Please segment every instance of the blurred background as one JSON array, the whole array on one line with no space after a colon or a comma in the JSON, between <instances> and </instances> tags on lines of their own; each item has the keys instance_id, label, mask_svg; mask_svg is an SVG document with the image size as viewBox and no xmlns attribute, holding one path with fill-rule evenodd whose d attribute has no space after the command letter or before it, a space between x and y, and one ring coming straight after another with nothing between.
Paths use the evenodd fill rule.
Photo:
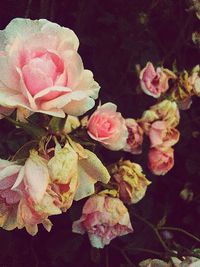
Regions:
<instances>
[{"instance_id":1,"label":"blurred background","mask_svg":"<svg viewBox=\"0 0 200 267\"><path fill-rule=\"evenodd\" d=\"M185 69L189 71L200 61L200 37L197 33L200 27L200 20L196 17L200 12L200 4L198 0L106 0L15 0L0 0L0 28L4 29L9 22L16 17L25 17L33 19L45 18L75 31L80 41L79 52L83 60L85 67L93 71L95 79L101 84L100 99L103 103L110 101L117 104L119 110L124 117L139 118L145 109L154 104L155 100L141 93L138 87L138 77L137 68L145 66L147 61L151 61L156 65L163 65L171 70L174 64L179 71ZM165 222L167 226L180 227L200 237L200 99L195 98L189 111L181 111L181 121L178 128L181 133L180 141L175 147L175 166L165 177L157 177L151 174L146 165L146 152L149 146L144 146L144 154L134 156L122 152L110 153L102 149L100 153L106 163L112 163L123 157L141 164L147 177L153 182L143 200L129 208L132 222L135 233L112 241L111 245L101 251L90 247L87 237L70 233L72 221L80 217L82 203L76 203L66 214L52 217L52 221L54 225L51 233L47 233L40 226L38 235L34 237L29 236L24 230L17 230L9 232L0 229L0 267L99 267L110 266L121 267L138 266L139 261L146 258L155 258L159 256L156 252L163 253L163 247L150 227L146 224L134 217L134 212L140 213L145 218L153 224ZM163 232L163 237L177 249L190 249L200 246L196 241L178 232ZM16 149L15 145L6 133L9 129L6 123L0 121L0 157L4 157L8 152L13 153ZM152 254L149 250L153 250Z\"/></svg>"}]
</instances>

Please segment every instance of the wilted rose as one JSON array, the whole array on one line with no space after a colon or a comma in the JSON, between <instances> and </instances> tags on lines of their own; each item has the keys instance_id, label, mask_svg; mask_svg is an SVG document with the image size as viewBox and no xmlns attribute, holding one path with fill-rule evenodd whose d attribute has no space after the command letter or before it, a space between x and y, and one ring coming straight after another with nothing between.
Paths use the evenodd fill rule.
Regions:
<instances>
[{"instance_id":1,"label":"wilted rose","mask_svg":"<svg viewBox=\"0 0 200 267\"><path fill-rule=\"evenodd\" d=\"M180 115L178 107L176 103L168 100L163 100L163 101L157 104L150 107L150 110L155 112L159 119L167 122L167 127L171 127L172 128L176 127L179 123L180 119Z\"/></svg>"},{"instance_id":2,"label":"wilted rose","mask_svg":"<svg viewBox=\"0 0 200 267\"><path fill-rule=\"evenodd\" d=\"M168 82L169 79L171 78L175 79L176 77L176 75L172 72L166 69L160 68L155 69L152 63L150 62L148 62L145 68L141 71L140 76L140 82L142 90L148 95L152 96L156 98L160 97L161 93L162 93L166 92L169 87Z\"/></svg>"},{"instance_id":3,"label":"wilted rose","mask_svg":"<svg viewBox=\"0 0 200 267\"><path fill-rule=\"evenodd\" d=\"M127 208L124 206L122 201L117 198L110 197L97 195L94 195L87 200L83 208L82 214L81 218L73 223L73 232L83 234L87 232L91 243L93 247L99 248L103 248L105 245L109 244L111 240L118 236L125 235L133 231L130 220Z\"/></svg>"},{"instance_id":4,"label":"wilted rose","mask_svg":"<svg viewBox=\"0 0 200 267\"><path fill-rule=\"evenodd\" d=\"M35 235L38 231L38 224L42 223L47 230L50 231L52 225L48 218L49 216L59 214L61 213L61 210L55 205L54 200L47 192L50 181L49 173L47 166L47 161L40 156L37 151L31 149L30 155L21 169L16 181L12 188L18 191L23 196L19 204L18 209L17 218L18 228L23 228L24 226L31 235ZM18 188L21 183L25 184L23 188Z\"/></svg>"},{"instance_id":5,"label":"wilted rose","mask_svg":"<svg viewBox=\"0 0 200 267\"><path fill-rule=\"evenodd\" d=\"M89 119L87 127L88 133L92 139L93 139L100 142L101 143L106 147L111 150L119 150L123 148L125 146L128 135L128 131L126 127L125 119L121 116L121 113L117 112L116 113L117 107L115 104L111 103L106 103L105 105L99 106Z\"/></svg>"},{"instance_id":6,"label":"wilted rose","mask_svg":"<svg viewBox=\"0 0 200 267\"><path fill-rule=\"evenodd\" d=\"M156 121L163 121L166 123L166 127L169 129L170 128L175 128L179 123L180 119L180 115L178 107L176 103L168 100L164 100L159 103L150 107L150 109L145 111L142 116L142 118L138 120L138 122L141 127L148 136L152 123Z\"/></svg>"},{"instance_id":7,"label":"wilted rose","mask_svg":"<svg viewBox=\"0 0 200 267\"><path fill-rule=\"evenodd\" d=\"M174 145L178 142L180 134L178 130L174 128L167 128L167 124L166 121L156 121L152 123L149 132L149 138L151 143L151 147L156 147L160 146L165 147L170 147Z\"/></svg>"},{"instance_id":8,"label":"wilted rose","mask_svg":"<svg viewBox=\"0 0 200 267\"><path fill-rule=\"evenodd\" d=\"M141 200L144 196L147 189L147 186L151 183L145 176L142 172L142 169L140 165L132 162L128 160L122 161L124 160L120 160L117 164L113 164L110 170L110 172L112 176L118 184L119 196L122 201L126 203L136 203Z\"/></svg>"},{"instance_id":9,"label":"wilted rose","mask_svg":"<svg viewBox=\"0 0 200 267\"><path fill-rule=\"evenodd\" d=\"M83 148L81 145L70 140L70 144L68 141L63 148L58 144L56 145L53 157L49 160L48 165L49 172L51 180L51 189L49 189L50 194L56 198L56 203L62 210L66 211L71 205L74 200L79 200L91 195L95 193L95 182L100 181L103 183L108 183L110 176L106 168L98 158L95 154L88 150Z\"/></svg>"},{"instance_id":10,"label":"wilted rose","mask_svg":"<svg viewBox=\"0 0 200 267\"><path fill-rule=\"evenodd\" d=\"M128 139L127 137L125 148L124 146L123 150L129 152L133 154L138 154L142 153L143 134L143 130L142 129L137 122L133 119L126 119L126 126L128 130Z\"/></svg>"}]
</instances>

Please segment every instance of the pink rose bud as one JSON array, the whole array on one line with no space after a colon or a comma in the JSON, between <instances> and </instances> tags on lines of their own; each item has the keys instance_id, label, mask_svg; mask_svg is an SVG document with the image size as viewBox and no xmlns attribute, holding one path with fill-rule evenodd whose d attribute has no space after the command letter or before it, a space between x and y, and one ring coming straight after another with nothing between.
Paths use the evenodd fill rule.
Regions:
<instances>
[{"instance_id":1,"label":"pink rose bud","mask_svg":"<svg viewBox=\"0 0 200 267\"><path fill-rule=\"evenodd\" d=\"M155 148L151 148L148 155L148 165L150 170L156 175L165 175L174 165L174 151L170 146L169 148L165 148L159 149Z\"/></svg>"},{"instance_id":2,"label":"pink rose bud","mask_svg":"<svg viewBox=\"0 0 200 267\"><path fill-rule=\"evenodd\" d=\"M158 68L156 70L151 62L148 62L145 68L141 71L140 76L140 82L142 90L148 95L152 96L156 98L160 97L161 93L162 93L166 92L169 87L168 82L169 79L172 78L176 78L176 76L170 71L166 69Z\"/></svg>"},{"instance_id":3,"label":"pink rose bud","mask_svg":"<svg viewBox=\"0 0 200 267\"><path fill-rule=\"evenodd\" d=\"M44 19L36 20L17 18L11 21L5 29L1 31L2 37L0 43L1 48L0 59L0 83L4 85L0 89L0 105L6 107L19 109L18 116L23 119L24 111L22 116L20 113L24 108L30 112L26 116L34 112L38 112L47 114L58 117L65 117L65 113L76 116L83 114L94 106L94 99L98 98L99 87L98 83L94 81L92 72L84 68L82 60L78 53L79 40L73 31Z\"/></svg>"},{"instance_id":4,"label":"pink rose bud","mask_svg":"<svg viewBox=\"0 0 200 267\"><path fill-rule=\"evenodd\" d=\"M98 107L96 111L93 113L88 122L87 129L89 134L91 138L101 143L107 148L111 150L119 150L123 148L125 146L128 135L128 131L126 127L125 119L121 116L121 113L117 112L116 113L117 107L115 104L111 103L107 103L103 105Z\"/></svg>"},{"instance_id":5,"label":"pink rose bud","mask_svg":"<svg viewBox=\"0 0 200 267\"><path fill-rule=\"evenodd\" d=\"M109 244L111 240L118 236L122 236L134 231L133 230L130 221L129 214L127 209L124 205L122 201L117 198L110 197L97 195L94 195L87 200L83 208L82 214L81 218L73 223L73 232L83 234L87 231L92 246L98 248L103 248L104 246Z\"/></svg>"},{"instance_id":6,"label":"pink rose bud","mask_svg":"<svg viewBox=\"0 0 200 267\"><path fill-rule=\"evenodd\" d=\"M133 154L141 154L142 152L143 135L143 131L142 129L137 122L133 119L126 119L126 126L128 130L128 136L125 147L124 146L123 150L129 152Z\"/></svg>"}]
</instances>

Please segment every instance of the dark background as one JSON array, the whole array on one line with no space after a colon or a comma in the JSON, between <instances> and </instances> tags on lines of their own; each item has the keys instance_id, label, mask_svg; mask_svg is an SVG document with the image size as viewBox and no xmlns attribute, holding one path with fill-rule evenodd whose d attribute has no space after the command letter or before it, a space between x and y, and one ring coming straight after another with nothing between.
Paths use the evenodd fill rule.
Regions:
<instances>
[{"instance_id":1,"label":"dark background","mask_svg":"<svg viewBox=\"0 0 200 267\"><path fill-rule=\"evenodd\" d=\"M45 0L38 1L12 0L0 1L0 26L2 30L14 17L28 17L32 19L46 18L63 26L73 29L79 38L80 42L79 52L83 60L85 67L93 71L95 78L101 85L100 99L104 102L110 101L116 103L120 112L126 117L139 118L144 110L155 103L154 99L138 92L138 79L136 71L136 64L145 65L148 60L157 65L162 64L170 69L175 62L178 70L189 69L199 63L200 50L191 40L192 32L199 30L200 23L194 12L189 11L190 2L182 0ZM144 199L139 203L129 208L132 222L135 233L115 240L104 250L91 249L86 236L80 236L71 233L71 223L81 215L81 203L75 203L73 208L66 214L52 217L53 227L51 233L47 233L40 226L38 235L34 237L29 236L24 230L17 230L10 232L0 230L0 267L74 267L93 267L114 266L126 267L131 266L127 257L137 266L138 261L150 257L157 258L157 255L137 251L137 248L150 249L163 253L163 249L151 228L134 217L134 212L139 213L155 225L166 215L166 225L180 227L200 236L200 133L200 99L195 98L190 111L181 111L181 121L178 127L181 133L180 141L175 147L175 166L165 177L156 177L149 172L146 165L146 153L149 147L144 145L144 153L139 156L131 156L127 153L110 153L102 148L101 154L106 162L110 163L124 157L141 164L148 178L153 181ZM17 144L7 134L10 130L9 125L1 120L0 125L0 156L4 157L15 152ZM198 243L182 234L174 233L171 243L173 247L179 246L191 249L200 245ZM193 194L193 198L188 201L181 198L180 193L183 188L187 188ZM126 255L119 249L128 248Z\"/></svg>"}]
</instances>

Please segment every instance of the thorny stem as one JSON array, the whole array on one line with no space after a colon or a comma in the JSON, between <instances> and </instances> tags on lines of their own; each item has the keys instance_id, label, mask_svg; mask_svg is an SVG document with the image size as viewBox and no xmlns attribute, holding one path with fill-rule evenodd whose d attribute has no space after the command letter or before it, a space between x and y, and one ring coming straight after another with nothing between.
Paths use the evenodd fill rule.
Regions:
<instances>
[{"instance_id":1,"label":"thorny stem","mask_svg":"<svg viewBox=\"0 0 200 267\"><path fill-rule=\"evenodd\" d=\"M159 232L159 231L163 230L176 231L183 233L188 236L192 238L198 242L200 243L200 239L194 235L190 233L183 229L176 227L158 227L158 228L151 223L147 220L141 216L135 213L135 217L136 217L143 222L149 226L155 233L158 239L162 245L166 252L170 253L171 256L177 256L177 254L170 250L162 238ZM142 250L148 252L153 253L157 255L162 255L161 253L154 251L143 249L137 249L137 248L134 250ZM191 253L192 256L199 258L195 253Z\"/></svg>"},{"instance_id":2,"label":"thorny stem","mask_svg":"<svg viewBox=\"0 0 200 267\"><path fill-rule=\"evenodd\" d=\"M135 213L135 215L134 213L135 217L142 221L150 227L155 233L158 239L163 247L166 251L171 253L171 251L167 246L159 233L158 229L151 223L144 218L139 215Z\"/></svg>"},{"instance_id":3,"label":"thorny stem","mask_svg":"<svg viewBox=\"0 0 200 267\"><path fill-rule=\"evenodd\" d=\"M159 227L159 230L164 230L175 231L180 232L190 237L200 243L200 239L194 235L187 231L183 229L176 227Z\"/></svg>"}]
</instances>

